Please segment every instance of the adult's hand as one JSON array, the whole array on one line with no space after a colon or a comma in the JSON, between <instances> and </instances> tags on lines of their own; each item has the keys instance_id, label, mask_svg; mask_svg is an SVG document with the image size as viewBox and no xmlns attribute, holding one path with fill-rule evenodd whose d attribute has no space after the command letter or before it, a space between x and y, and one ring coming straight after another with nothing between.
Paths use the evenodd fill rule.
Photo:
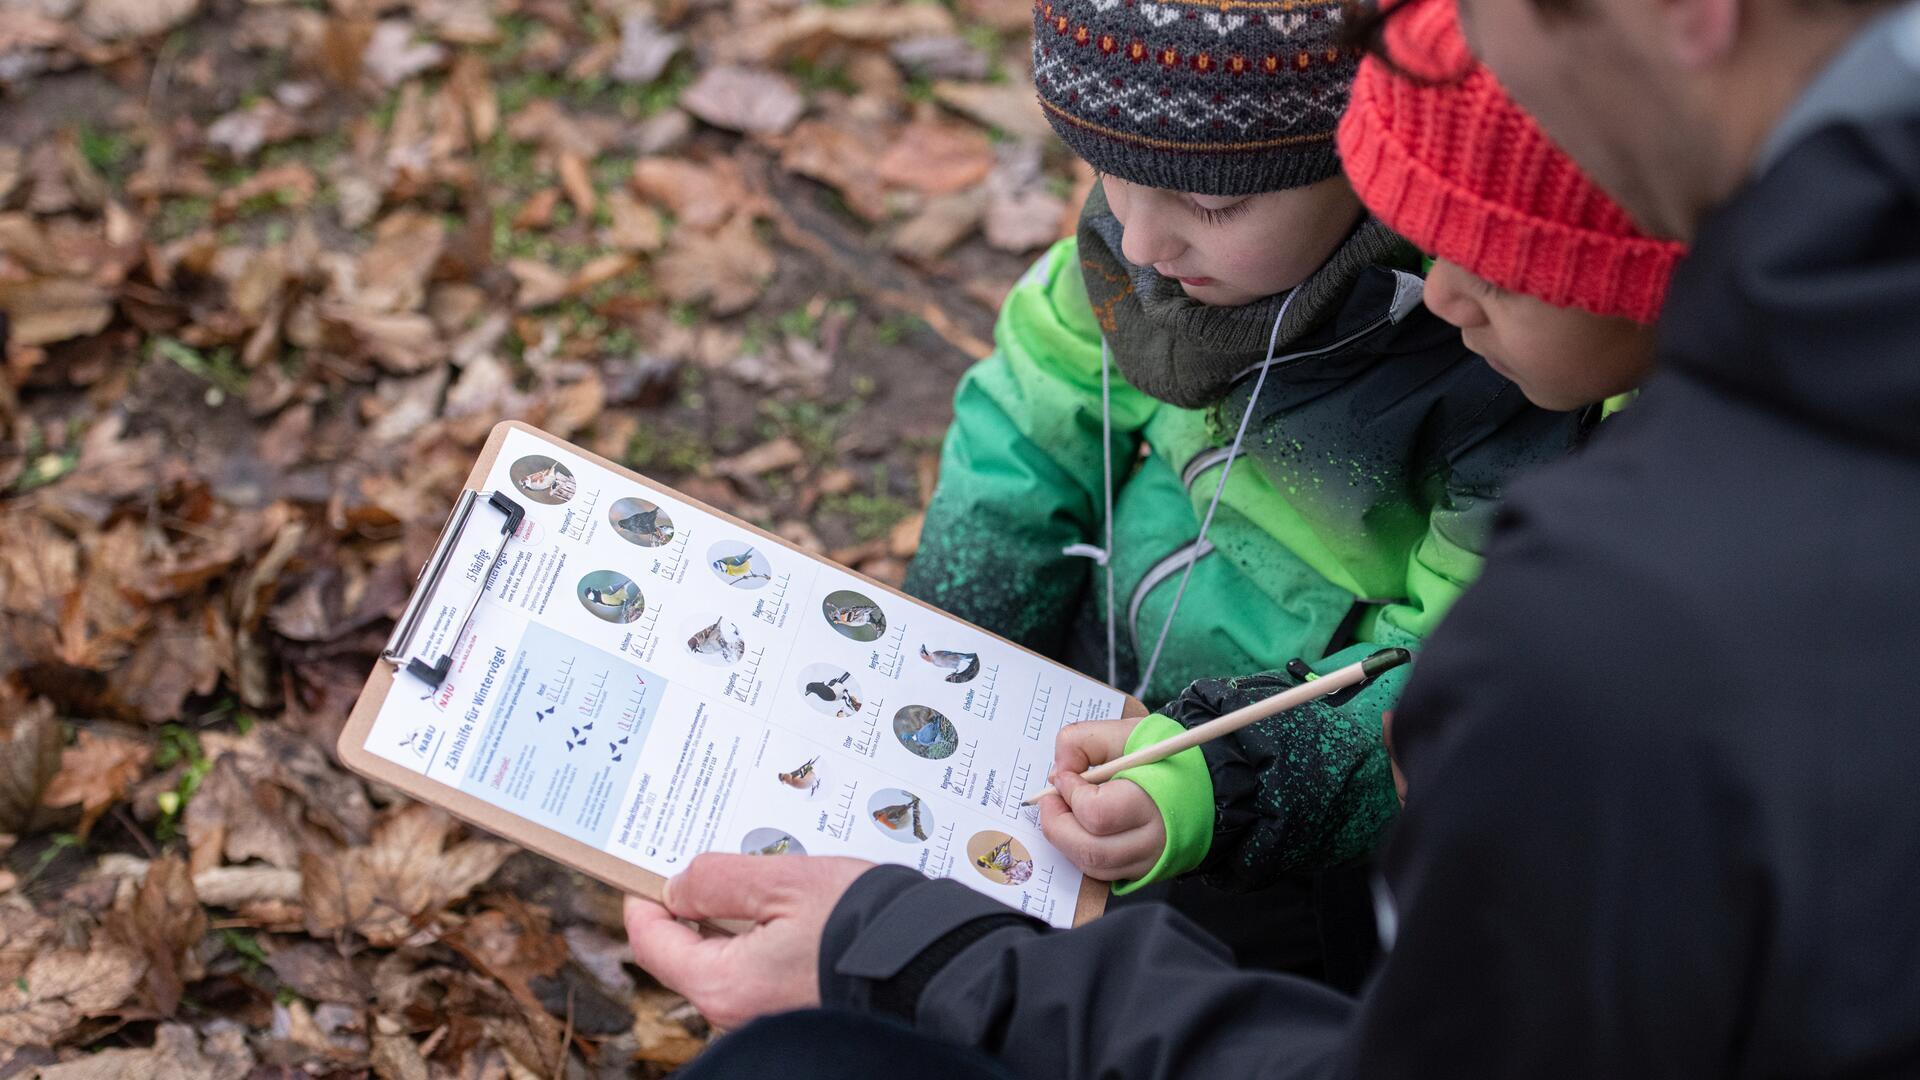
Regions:
<instances>
[{"instance_id":1,"label":"adult's hand","mask_svg":"<svg viewBox=\"0 0 1920 1080\"><path fill-rule=\"evenodd\" d=\"M666 986L688 998L711 1023L732 1029L760 1015L819 1005L818 962L821 937L829 915L850 884L873 864L839 857L702 854L682 873L667 882L660 903L630 896L625 903L625 923L637 963ZM724 920L752 924L734 936L695 928L677 920Z\"/></svg>"}]
</instances>

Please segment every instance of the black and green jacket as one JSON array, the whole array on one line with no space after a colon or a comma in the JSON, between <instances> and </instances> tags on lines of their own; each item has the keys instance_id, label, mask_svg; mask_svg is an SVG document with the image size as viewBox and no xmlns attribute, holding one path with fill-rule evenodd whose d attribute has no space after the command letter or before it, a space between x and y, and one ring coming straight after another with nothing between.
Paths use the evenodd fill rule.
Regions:
<instances>
[{"instance_id":1,"label":"black and green jacket","mask_svg":"<svg viewBox=\"0 0 1920 1080\"><path fill-rule=\"evenodd\" d=\"M1105 678L1105 575L1063 547L1103 541L1102 336L1119 351L1145 339L1172 355L1230 331L1258 337L1250 361L1211 408L1185 408L1148 396L1114 371L1109 404L1115 471L1113 561L1121 686L1131 690L1189 564L1194 573L1144 700L1170 704L1138 737L1201 719L1258 681L1187 688L1198 680L1279 669L1291 658L1337 666L1385 645L1416 647L1477 573L1496 502L1514 472L1565 454L1584 431L1584 417L1537 410L1420 304L1422 282L1403 246L1323 292L1310 325L1287 324L1208 537L1197 533L1266 352L1268 321L1234 329L1235 309L1211 309L1152 291L1152 273L1125 265L1097 231L1057 243L1010 292L998 321L995 352L963 376L919 553L908 574L907 590L954 614ZM1252 756L1264 773L1245 789L1208 783L1191 754L1184 783L1169 765L1140 778L1159 802L1173 839L1154 879L1191 868L1237 811L1213 806L1215 794L1284 801L1293 829L1263 847L1276 866L1330 865L1366 853L1395 806L1378 724L1404 677L1396 672L1337 713L1353 724L1338 735L1302 733L1284 753Z\"/></svg>"}]
</instances>

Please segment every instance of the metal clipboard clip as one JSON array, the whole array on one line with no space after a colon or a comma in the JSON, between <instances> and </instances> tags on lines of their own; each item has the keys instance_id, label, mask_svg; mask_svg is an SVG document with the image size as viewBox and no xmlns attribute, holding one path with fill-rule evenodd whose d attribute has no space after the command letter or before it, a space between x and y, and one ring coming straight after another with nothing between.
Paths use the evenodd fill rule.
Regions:
<instances>
[{"instance_id":1,"label":"metal clipboard clip","mask_svg":"<svg viewBox=\"0 0 1920 1080\"><path fill-rule=\"evenodd\" d=\"M445 680L452 666L454 649L471 622L493 574L503 558L512 534L524 519L525 507L500 492L485 493L471 489L463 491L416 583L416 587L381 654L382 659L436 689ZM475 583L470 596L460 603L442 603L439 599L441 588L451 580ZM460 568L455 579L449 577L450 565L456 552L473 551L473 561ZM469 534L470 529L490 528L494 521L488 510L500 514L498 531ZM435 655L431 661L416 648L416 638ZM441 648L431 648L436 637ZM451 633L441 632L451 624Z\"/></svg>"}]
</instances>

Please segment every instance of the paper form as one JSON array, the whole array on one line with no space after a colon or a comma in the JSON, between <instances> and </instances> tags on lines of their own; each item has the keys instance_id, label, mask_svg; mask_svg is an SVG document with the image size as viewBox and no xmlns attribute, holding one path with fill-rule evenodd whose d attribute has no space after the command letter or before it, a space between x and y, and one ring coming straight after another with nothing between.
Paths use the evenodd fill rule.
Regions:
<instances>
[{"instance_id":1,"label":"paper form","mask_svg":"<svg viewBox=\"0 0 1920 1080\"><path fill-rule=\"evenodd\" d=\"M484 488L507 493L527 510L453 654L452 669L437 689L400 672L367 738L368 751L653 872L670 876L703 851L854 856L951 878L1057 926L1071 925L1082 874L1046 841L1023 797L1045 784L1056 732L1064 723L1121 716L1122 694L694 507L517 430L509 432Z\"/></svg>"}]
</instances>

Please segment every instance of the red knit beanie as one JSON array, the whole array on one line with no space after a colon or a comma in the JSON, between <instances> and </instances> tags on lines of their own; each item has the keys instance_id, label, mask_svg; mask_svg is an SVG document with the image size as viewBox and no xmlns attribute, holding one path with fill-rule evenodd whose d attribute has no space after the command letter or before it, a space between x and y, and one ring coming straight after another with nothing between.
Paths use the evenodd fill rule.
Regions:
<instances>
[{"instance_id":1,"label":"red knit beanie","mask_svg":"<svg viewBox=\"0 0 1920 1080\"><path fill-rule=\"evenodd\" d=\"M1619 206L1590 182L1470 53L1459 28L1455 0L1404 0L1415 6L1389 19L1385 49L1399 71L1375 56L1363 60L1337 140L1345 171L1367 208L1413 244L1511 292L1535 296L1553 305L1651 323L1658 318L1672 271L1686 250L1681 244L1646 237Z\"/></svg>"}]
</instances>

